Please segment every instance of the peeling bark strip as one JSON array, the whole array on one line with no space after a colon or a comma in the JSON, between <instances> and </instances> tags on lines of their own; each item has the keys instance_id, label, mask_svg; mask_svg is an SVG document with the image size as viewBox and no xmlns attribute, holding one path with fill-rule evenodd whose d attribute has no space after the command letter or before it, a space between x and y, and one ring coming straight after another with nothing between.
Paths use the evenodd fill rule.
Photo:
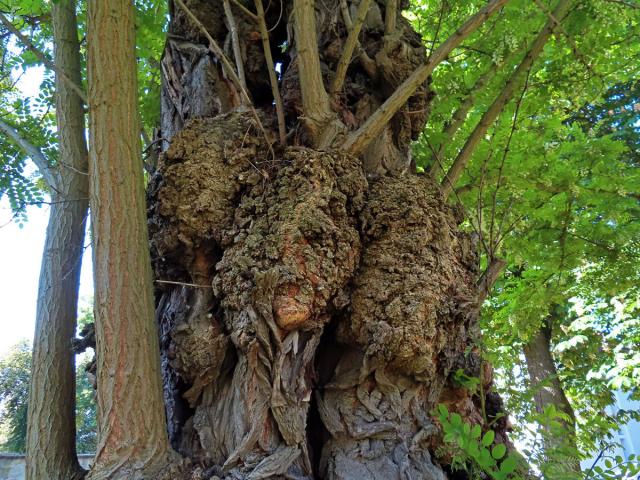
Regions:
<instances>
[{"instance_id":1,"label":"peeling bark strip","mask_svg":"<svg viewBox=\"0 0 640 480\"><path fill-rule=\"evenodd\" d=\"M172 138L148 187L149 219L154 270L165 404L172 447L194 462L193 478L256 479L268 478L443 479L450 459L437 457L442 435L429 413L441 401L484 428L498 413L501 405L455 386L450 375L458 368L483 379L486 393L491 387L491 374L481 372L479 356L467 353L477 332L476 254L467 235L458 231L461 213L445 203L436 184L427 177L408 173L410 143L423 129L429 110L428 72L415 83L414 72L424 67L425 46L400 12L404 3L294 0L256 5L257 16L231 2L235 20L248 91L267 135L263 135L253 114L240 106L238 89L208 44L233 45L234 30L225 21L223 1L179 0L208 31L193 29L185 8L174 7L163 63L163 138ZM362 128L400 87L406 96L380 126L377 137L356 156L330 147ZM273 159L268 155L269 140L282 125L275 105L276 92L282 92L288 146L277 148ZM493 0L479 16L461 28L460 36L466 36L505 1ZM326 89L338 69L344 77L340 91L330 98ZM264 69L278 63L282 78L269 81ZM496 405L486 420L480 412L482 403ZM506 442L502 423L497 437ZM354 54L359 35L362 51ZM413 77L411 91L402 86Z\"/></svg>"}]
</instances>

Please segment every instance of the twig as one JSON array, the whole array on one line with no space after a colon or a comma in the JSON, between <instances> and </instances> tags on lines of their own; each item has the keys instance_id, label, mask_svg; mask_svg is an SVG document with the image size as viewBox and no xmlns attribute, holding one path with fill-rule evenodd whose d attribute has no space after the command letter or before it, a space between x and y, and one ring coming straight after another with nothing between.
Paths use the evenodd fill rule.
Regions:
<instances>
[{"instance_id":1,"label":"twig","mask_svg":"<svg viewBox=\"0 0 640 480\"><path fill-rule=\"evenodd\" d=\"M265 14L262 4L262 0L254 0L257 12L257 21L260 31L263 47L266 62L271 86L272 94L274 98L278 123L279 139L281 145L284 146L286 143L286 130L283 104L278 85L278 80L276 75L275 66L271 52L268 29L266 25Z\"/></svg>"},{"instance_id":2,"label":"twig","mask_svg":"<svg viewBox=\"0 0 640 480\"><path fill-rule=\"evenodd\" d=\"M640 4L633 4L629 2L622 0L604 0L610 3L613 3L618 4L622 6L634 9L640 9Z\"/></svg>"},{"instance_id":3,"label":"twig","mask_svg":"<svg viewBox=\"0 0 640 480\"><path fill-rule=\"evenodd\" d=\"M237 27L229 1L230 0L223 0L223 5L228 25L229 31L231 35L231 40L238 76L240 83L245 90L247 88L245 75L237 28Z\"/></svg>"},{"instance_id":4,"label":"twig","mask_svg":"<svg viewBox=\"0 0 640 480\"><path fill-rule=\"evenodd\" d=\"M243 13L255 22L256 22L258 21L258 17L241 4L238 0L230 0L233 1L234 5L239 8L242 13Z\"/></svg>"},{"instance_id":5,"label":"twig","mask_svg":"<svg viewBox=\"0 0 640 480\"><path fill-rule=\"evenodd\" d=\"M359 58L361 65L367 74L370 78L374 78L376 76L376 72L377 68L375 63L362 48L359 54ZM343 19L344 23L346 27L347 31L351 31L353 25L346 0L340 0L340 6ZM356 47L360 46L359 40L356 43Z\"/></svg>"},{"instance_id":6,"label":"twig","mask_svg":"<svg viewBox=\"0 0 640 480\"><path fill-rule=\"evenodd\" d=\"M247 92L242 85L231 64L218 44L209 33L206 28L187 6L184 4L183 0L174 0L183 10L200 31L205 35L209 43L209 48L214 55L222 62L224 69L229 77L246 101L246 106L250 109L255 120L259 128L263 134L273 159L275 159L275 153L270 142L266 131L257 113Z\"/></svg>"},{"instance_id":7,"label":"twig","mask_svg":"<svg viewBox=\"0 0 640 480\"><path fill-rule=\"evenodd\" d=\"M34 53L39 60L47 67L55 72L62 80L66 82L69 86L80 98L85 104L88 104L87 97L82 88L78 85L65 73L60 69L24 35L12 24L4 14L0 12L0 22L18 38L28 49Z\"/></svg>"},{"instance_id":8,"label":"twig","mask_svg":"<svg viewBox=\"0 0 640 480\"><path fill-rule=\"evenodd\" d=\"M470 224L474 231L477 235L482 244L484 249L488 254L488 248L484 240L484 238L481 232L481 226L479 223L477 229L475 225L474 226L472 217L468 213L465 206L461 199L458 195L454 190L455 195L459 204L465 212L465 216L469 219ZM440 162L440 160L436 153L434 148L431 144L427 137L426 140L428 146L436 158L437 162Z\"/></svg>"},{"instance_id":9,"label":"twig","mask_svg":"<svg viewBox=\"0 0 640 480\"><path fill-rule=\"evenodd\" d=\"M185 286L187 286L199 288L214 288L210 285L208 285L189 283L175 281L161 280L155 280L155 283L166 284Z\"/></svg>"},{"instance_id":10,"label":"twig","mask_svg":"<svg viewBox=\"0 0 640 480\"><path fill-rule=\"evenodd\" d=\"M523 98L528 87L531 68L529 68L522 91L516 102L515 110L510 131L503 153L498 173L498 177L496 182L496 186L493 193L490 225L489 240L492 250L489 255L493 256L494 252L494 234L495 216L497 208L497 195L502 183L504 167L509 152L512 139L517 128L517 121Z\"/></svg>"},{"instance_id":11,"label":"twig","mask_svg":"<svg viewBox=\"0 0 640 480\"><path fill-rule=\"evenodd\" d=\"M446 4L446 0L441 0L441 6L439 14L435 32L429 48L429 52L427 56L427 60L429 59L435 48L435 45L438 40L442 24L443 17Z\"/></svg>"},{"instance_id":12,"label":"twig","mask_svg":"<svg viewBox=\"0 0 640 480\"><path fill-rule=\"evenodd\" d=\"M597 77L602 80L600 76L594 70L592 66L581 53L574 39L562 25L559 19L539 0L534 0L537 6L555 23L556 27L564 36L570 44L573 52L576 57L580 60L588 71L593 75Z\"/></svg>"},{"instance_id":13,"label":"twig","mask_svg":"<svg viewBox=\"0 0 640 480\"><path fill-rule=\"evenodd\" d=\"M357 10L355 22L349 28L349 33L336 69L335 75L330 90L333 95L339 93L342 88L346 75L348 67L351 61L355 48L358 43L358 37L367 15L368 10L371 0L361 0Z\"/></svg>"},{"instance_id":14,"label":"twig","mask_svg":"<svg viewBox=\"0 0 640 480\"><path fill-rule=\"evenodd\" d=\"M342 147L350 153L357 156L363 152L373 139L383 131L387 124L414 93L427 79L433 71L449 54L456 47L483 24L486 20L504 6L510 0L491 0L487 5L469 18L465 23L434 51L430 60L413 72L377 110L367 120L360 128L348 136Z\"/></svg>"}]
</instances>

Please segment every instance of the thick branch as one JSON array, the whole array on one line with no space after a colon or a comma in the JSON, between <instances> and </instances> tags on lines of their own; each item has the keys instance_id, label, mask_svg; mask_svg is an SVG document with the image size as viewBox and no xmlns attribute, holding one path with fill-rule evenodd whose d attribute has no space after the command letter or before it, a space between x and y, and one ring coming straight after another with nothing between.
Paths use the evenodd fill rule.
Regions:
<instances>
[{"instance_id":1,"label":"thick branch","mask_svg":"<svg viewBox=\"0 0 640 480\"><path fill-rule=\"evenodd\" d=\"M88 103L86 94L81 87L77 84L67 75L62 71L42 52L24 35L12 24L4 14L0 13L0 22L19 39L22 44L26 47L48 68L56 72L82 100L86 104Z\"/></svg>"},{"instance_id":2,"label":"thick branch","mask_svg":"<svg viewBox=\"0 0 640 480\"><path fill-rule=\"evenodd\" d=\"M505 260L497 258L493 258L477 282L478 290L478 305L480 306L488 297L493 286L499 277L505 267L507 262Z\"/></svg>"},{"instance_id":3,"label":"thick branch","mask_svg":"<svg viewBox=\"0 0 640 480\"><path fill-rule=\"evenodd\" d=\"M57 180L46 158L40 150L28 141L14 128L2 120L0 118L0 128L7 136L11 138L16 145L35 163L40 173L47 183L50 188L57 189Z\"/></svg>"},{"instance_id":4,"label":"thick branch","mask_svg":"<svg viewBox=\"0 0 640 480\"><path fill-rule=\"evenodd\" d=\"M395 31L396 27L397 5L397 0L387 0L385 10L385 35L392 35Z\"/></svg>"},{"instance_id":5,"label":"thick branch","mask_svg":"<svg viewBox=\"0 0 640 480\"><path fill-rule=\"evenodd\" d=\"M227 20L229 31L231 35L231 40L237 71L237 73L240 83L245 90L247 89L241 50L239 42L239 38L236 24L230 4L228 0L224 0L223 3L225 14Z\"/></svg>"},{"instance_id":6,"label":"thick branch","mask_svg":"<svg viewBox=\"0 0 640 480\"><path fill-rule=\"evenodd\" d=\"M499 115L516 90L524 79L525 74L531 67L535 60L541 53L545 44L553 32L556 25L555 20L549 19L534 41L530 49L509 79L503 89L483 116L459 153L452 166L447 173L441 184L443 193L445 197L449 195L453 187L459 178L478 144ZM571 6L571 0L560 0L554 12L556 18L562 18Z\"/></svg>"},{"instance_id":7,"label":"thick branch","mask_svg":"<svg viewBox=\"0 0 640 480\"><path fill-rule=\"evenodd\" d=\"M349 33L342 52L331 87L331 93L335 95L341 90L354 51L358 43L358 37L367 15L368 10L371 0L361 0L357 10L355 22L349 28Z\"/></svg>"},{"instance_id":8,"label":"thick branch","mask_svg":"<svg viewBox=\"0 0 640 480\"><path fill-rule=\"evenodd\" d=\"M369 143L383 131L386 125L407 101L412 94L424 83L433 71L447 56L455 48L478 28L491 16L506 4L510 0L491 0L485 7L472 16L453 34L435 50L427 63L414 71L362 126L348 137L343 146L344 149L355 155L362 153Z\"/></svg>"},{"instance_id":9,"label":"thick branch","mask_svg":"<svg viewBox=\"0 0 640 480\"><path fill-rule=\"evenodd\" d=\"M284 115L284 109L282 100L278 86L278 81L275 69L275 65L272 57L268 30L266 24L264 10L262 4L262 0L254 0L257 13L257 21L260 31L268 73L275 104L278 123L280 145L285 145L286 141L286 131Z\"/></svg>"},{"instance_id":10,"label":"thick branch","mask_svg":"<svg viewBox=\"0 0 640 480\"><path fill-rule=\"evenodd\" d=\"M332 113L330 106L329 97L324 87L319 58L315 22L315 12L313 0L294 0L294 17L295 47L298 53L297 57L305 123L316 145L323 143L320 137L325 126L331 121Z\"/></svg>"}]
</instances>

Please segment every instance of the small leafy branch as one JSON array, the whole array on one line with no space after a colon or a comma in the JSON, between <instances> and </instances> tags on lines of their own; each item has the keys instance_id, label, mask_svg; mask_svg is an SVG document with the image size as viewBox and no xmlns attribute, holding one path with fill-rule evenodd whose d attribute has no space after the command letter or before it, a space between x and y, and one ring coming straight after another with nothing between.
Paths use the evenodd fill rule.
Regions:
<instances>
[{"instance_id":1,"label":"small leafy branch","mask_svg":"<svg viewBox=\"0 0 640 480\"><path fill-rule=\"evenodd\" d=\"M506 445L499 443L494 445L495 433L492 429L483 434L480 425L473 425L464 421L458 413L450 413L445 405L440 404L436 413L438 419L443 429L445 442L453 455L452 465L476 471L481 471L494 480L514 480L520 478L515 472L518 466L519 460L517 454L512 452L507 455Z\"/></svg>"},{"instance_id":2,"label":"small leafy branch","mask_svg":"<svg viewBox=\"0 0 640 480\"><path fill-rule=\"evenodd\" d=\"M631 479L635 479L640 472L640 458L633 454L630 454L626 461L621 455L604 457L604 460L601 465L594 464L585 475L585 480L608 480ZM600 455L594 463L599 463Z\"/></svg>"}]
</instances>

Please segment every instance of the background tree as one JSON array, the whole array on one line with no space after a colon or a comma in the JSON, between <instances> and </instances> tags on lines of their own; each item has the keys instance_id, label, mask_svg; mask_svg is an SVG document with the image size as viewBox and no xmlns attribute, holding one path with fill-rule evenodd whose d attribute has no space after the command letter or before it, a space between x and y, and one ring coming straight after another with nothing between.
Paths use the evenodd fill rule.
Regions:
<instances>
[{"instance_id":1,"label":"background tree","mask_svg":"<svg viewBox=\"0 0 640 480\"><path fill-rule=\"evenodd\" d=\"M11 453L24 453L26 448L27 420L27 412L32 355L30 342L23 340L15 345L0 361L0 401L2 405L0 409L0 451ZM76 429L77 433L76 448L79 453L91 453L95 451L97 433L95 420L96 410L94 395L94 389L90 384L85 370L88 360L85 360L78 368L76 376Z\"/></svg>"},{"instance_id":2,"label":"background tree","mask_svg":"<svg viewBox=\"0 0 640 480\"><path fill-rule=\"evenodd\" d=\"M31 357L31 345L25 340L15 345L0 361L0 400L2 407L0 411L0 438L2 438L0 449L5 452L24 452L27 426L27 404Z\"/></svg>"}]
</instances>

